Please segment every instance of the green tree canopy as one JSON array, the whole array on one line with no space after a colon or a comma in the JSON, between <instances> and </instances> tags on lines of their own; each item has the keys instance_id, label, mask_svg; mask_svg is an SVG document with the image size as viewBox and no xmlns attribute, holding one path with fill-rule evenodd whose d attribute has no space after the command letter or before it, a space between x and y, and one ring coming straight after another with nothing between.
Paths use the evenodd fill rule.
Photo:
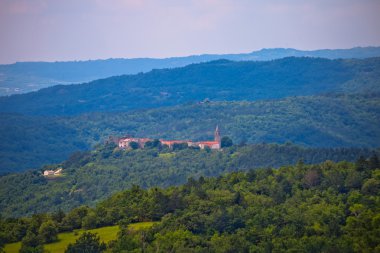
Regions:
<instances>
[{"instance_id":1,"label":"green tree canopy","mask_svg":"<svg viewBox=\"0 0 380 253\"><path fill-rule=\"evenodd\" d=\"M76 241L74 244L69 244L65 252L66 253L100 253L105 251L106 247L105 243L101 242L100 243L100 238L96 234L89 232L84 232Z\"/></svg>"},{"instance_id":2,"label":"green tree canopy","mask_svg":"<svg viewBox=\"0 0 380 253\"><path fill-rule=\"evenodd\" d=\"M224 147L229 147L233 145L233 141L228 136L223 136L225 137L222 137L221 141L221 145L222 149Z\"/></svg>"},{"instance_id":3,"label":"green tree canopy","mask_svg":"<svg viewBox=\"0 0 380 253\"><path fill-rule=\"evenodd\" d=\"M52 220L45 221L47 222L42 223L39 229L39 235L41 239L44 243L49 243L53 242L57 240L58 230L57 226L56 225Z\"/></svg>"}]
</instances>

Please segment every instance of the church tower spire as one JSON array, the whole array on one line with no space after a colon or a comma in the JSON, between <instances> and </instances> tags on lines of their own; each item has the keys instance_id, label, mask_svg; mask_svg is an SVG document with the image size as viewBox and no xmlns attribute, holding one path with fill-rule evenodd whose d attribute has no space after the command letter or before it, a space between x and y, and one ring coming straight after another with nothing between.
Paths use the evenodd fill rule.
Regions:
<instances>
[{"instance_id":1,"label":"church tower spire","mask_svg":"<svg viewBox=\"0 0 380 253\"><path fill-rule=\"evenodd\" d=\"M219 128L217 124L214 134L214 141L219 143L220 145L221 141L220 133Z\"/></svg>"}]
</instances>

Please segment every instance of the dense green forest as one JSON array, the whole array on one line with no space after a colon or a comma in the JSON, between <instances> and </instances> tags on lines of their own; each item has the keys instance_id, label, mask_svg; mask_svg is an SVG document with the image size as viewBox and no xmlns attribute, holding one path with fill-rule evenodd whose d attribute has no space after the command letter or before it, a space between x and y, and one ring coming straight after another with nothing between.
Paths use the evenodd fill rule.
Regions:
<instances>
[{"instance_id":1,"label":"dense green forest","mask_svg":"<svg viewBox=\"0 0 380 253\"><path fill-rule=\"evenodd\" d=\"M237 62L222 60L191 65L181 68L154 70L150 72L133 75L118 76L94 81L89 83L77 85L59 85L26 94L4 97L0 97L0 111L4 112L40 115L70 115L91 112L127 111L132 109L153 108L201 101L207 98L217 101L231 101L273 99L295 96L314 95L329 92L379 92L380 66L380 58L372 58L360 60L331 60L319 58L297 58L293 57L263 62Z\"/></svg>"},{"instance_id":2,"label":"dense green forest","mask_svg":"<svg viewBox=\"0 0 380 253\"><path fill-rule=\"evenodd\" d=\"M288 48L263 49L249 53L215 55L217 54L198 55L183 57L176 57L161 59L146 58L124 59L116 59L81 61L55 62L18 62L14 64L0 65L0 72L3 76L0 80L0 96L7 95L24 93L59 84L63 84L84 82L112 76L127 74L136 74L140 72L146 72L155 69L181 67L190 64L222 59L226 59L238 61L264 61L293 56L300 57L319 57L331 59L363 58L380 57L380 47L357 47L350 49L321 50L305 51Z\"/></svg>"},{"instance_id":3,"label":"dense green forest","mask_svg":"<svg viewBox=\"0 0 380 253\"><path fill-rule=\"evenodd\" d=\"M0 98L0 253L4 243L21 242L21 253L43 252L43 245L57 240L57 233L79 229L84 230L119 224L120 230L117 239L105 244L94 234L83 232L76 243L68 246L67 252L206 252L380 252L380 147L380 58L331 60L318 58L296 58L292 57L265 62L235 62L223 60L190 65L182 68L154 70L147 73L111 77L78 85L61 85L26 94ZM164 146L157 139L190 139L196 141L213 139L213 131L217 124L220 129L224 140L222 150L200 149L184 145ZM108 137L128 135L156 139L144 148L119 149L115 143L106 141ZM129 223L153 221L155 225L139 231L130 229ZM44 176L42 171L62 169L61 175Z\"/></svg>"},{"instance_id":4,"label":"dense green forest","mask_svg":"<svg viewBox=\"0 0 380 253\"><path fill-rule=\"evenodd\" d=\"M15 114L0 114L0 172L20 171L30 168L37 168L44 164L61 162L73 152L79 150L89 150L94 145L107 139L109 135L119 136L131 134L137 137L143 137L173 139L207 140L213 138L213 131L218 123L223 135L228 135L237 143L280 143L291 142L296 144L314 147L378 147L380 142L380 98L377 93L365 95L333 95L302 97L295 97L277 100L268 100L252 102L208 102L202 104L196 103L177 106L127 112L99 113L91 113L70 117L56 117L30 116Z\"/></svg>"},{"instance_id":5,"label":"dense green forest","mask_svg":"<svg viewBox=\"0 0 380 253\"><path fill-rule=\"evenodd\" d=\"M283 145L267 144L248 145L227 147L220 151L202 150L190 148L178 147L173 150L163 147L153 147L140 150L121 150L113 144L101 145L91 152L76 152L67 160L60 164L47 165L38 170L33 170L22 173L12 174L0 177L0 214L5 217L31 215L35 213L51 211L61 209L66 211L83 204L92 206L113 193L135 185L145 188L156 186L167 187L184 183L190 177L197 178L201 176L218 176L231 171L244 170L263 167L278 167L296 163L299 159L307 163L319 163L326 160L339 161L343 160L354 161L360 156L369 157L373 152L377 153L380 151L360 148L308 148L287 144ZM63 167L63 175L52 178L45 178L42 174L43 170L59 168Z\"/></svg>"},{"instance_id":6,"label":"dense green forest","mask_svg":"<svg viewBox=\"0 0 380 253\"><path fill-rule=\"evenodd\" d=\"M69 246L67 252L83 252L89 245L99 253L106 249L110 252L309 252L380 252L380 164L377 156L373 155L368 159L359 158L355 163L326 161L320 164L309 165L299 162L293 166L284 166L279 169L267 169L249 170L245 172L232 172L223 176L209 178L201 177L197 179L189 178L184 185L164 189L155 187L147 190L134 186L99 203L93 208L82 206L65 213L59 210L48 214L36 214L29 218L7 219L0 219L0 240L2 244L22 240L21 252L42 252L42 244L56 240L56 234L60 231L69 231L79 228L89 229L108 225L119 224L120 230L117 240L102 245L96 235L89 233L83 234L76 243ZM140 221L160 221L157 225L142 231L135 231L127 228L129 223Z\"/></svg>"}]
</instances>

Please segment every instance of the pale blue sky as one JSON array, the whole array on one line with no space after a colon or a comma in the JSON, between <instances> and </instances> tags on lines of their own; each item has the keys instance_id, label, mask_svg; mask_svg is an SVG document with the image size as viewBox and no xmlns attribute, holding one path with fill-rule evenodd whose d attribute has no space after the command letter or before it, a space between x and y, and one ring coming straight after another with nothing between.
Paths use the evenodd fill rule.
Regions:
<instances>
[{"instance_id":1,"label":"pale blue sky","mask_svg":"<svg viewBox=\"0 0 380 253\"><path fill-rule=\"evenodd\" d=\"M248 52L262 48L289 47L308 50L326 48L349 48L357 46L380 46L380 0L261 0L134 0L0 0L0 63L12 63L16 61L50 61L100 59L113 58L159 57L181 56L206 53L233 53Z\"/></svg>"}]
</instances>

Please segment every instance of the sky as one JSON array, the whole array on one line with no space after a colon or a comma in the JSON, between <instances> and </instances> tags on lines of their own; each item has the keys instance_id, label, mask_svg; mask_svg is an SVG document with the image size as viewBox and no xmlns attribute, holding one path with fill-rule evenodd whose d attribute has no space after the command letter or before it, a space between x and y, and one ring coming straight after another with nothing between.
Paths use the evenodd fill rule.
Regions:
<instances>
[{"instance_id":1,"label":"sky","mask_svg":"<svg viewBox=\"0 0 380 253\"><path fill-rule=\"evenodd\" d=\"M0 63L5 64L20 61L61 61L118 58L154 57L159 58L209 53L245 53L266 48L285 47L305 50L347 48L359 46L380 46L380 0L0 0Z\"/></svg>"}]
</instances>

